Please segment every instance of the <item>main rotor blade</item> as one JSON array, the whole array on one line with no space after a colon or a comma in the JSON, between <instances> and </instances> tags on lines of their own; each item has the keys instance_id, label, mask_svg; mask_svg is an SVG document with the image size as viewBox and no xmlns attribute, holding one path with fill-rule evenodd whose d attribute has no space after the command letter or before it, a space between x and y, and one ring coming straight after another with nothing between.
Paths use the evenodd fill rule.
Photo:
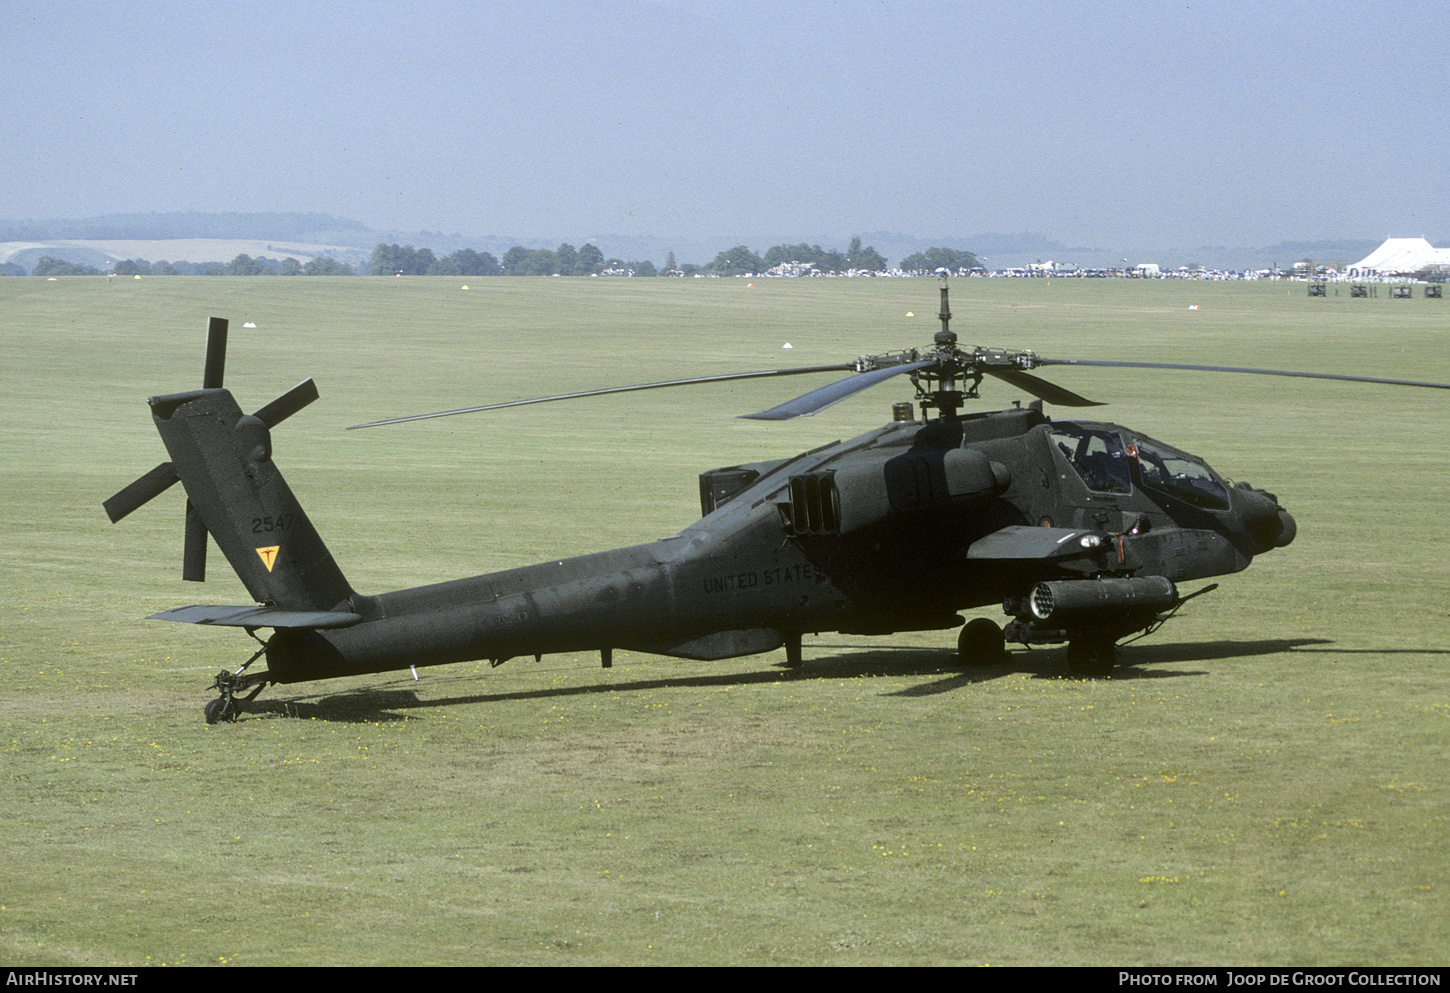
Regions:
<instances>
[{"instance_id":1,"label":"main rotor blade","mask_svg":"<svg viewBox=\"0 0 1450 993\"><path fill-rule=\"evenodd\" d=\"M848 371L854 369L854 364L843 364L717 375L584 391L484 405L432 413L398 417L350 426L347 430L353 430L489 410L555 401L679 386L814 373Z\"/></svg>"},{"instance_id":2,"label":"main rotor blade","mask_svg":"<svg viewBox=\"0 0 1450 993\"><path fill-rule=\"evenodd\" d=\"M809 392L762 412L741 416L746 419L783 420L814 413L891 377L908 373L937 364L936 358L877 369L846 378ZM855 366L845 366L849 369Z\"/></svg>"},{"instance_id":3,"label":"main rotor blade","mask_svg":"<svg viewBox=\"0 0 1450 993\"><path fill-rule=\"evenodd\" d=\"M304 408L320 396L314 381L310 377L257 411L254 416L261 420L270 428L275 427L288 417Z\"/></svg>"},{"instance_id":4,"label":"main rotor blade","mask_svg":"<svg viewBox=\"0 0 1450 993\"><path fill-rule=\"evenodd\" d=\"M159 465L134 481L105 501L103 505L112 523L116 523L179 481L173 462L167 462Z\"/></svg>"},{"instance_id":5,"label":"main rotor blade","mask_svg":"<svg viewBox=\"0 0 1450 993\"><path fill-rule=\"evenodd\" d=\"M1062 406L1071 406L1084 407L1106 405L1100 402L1093 401L1041 378L1019 370L995 369L983 366L982 371L1050 403Z\"/></svg>"},{"instance_id":6,"label":"main rotor blade","mask_svg":"<svg viewBox=\"0 0 1450 993\"><path fill-rule=\"evenodd\" d=\"M1444 383L1324 373L1186 364L1112 360L1059 360L1038 358L1037 365L1053 365L1142 368L1263 375L1299 378L1307 378L1431 388L1450 389L1450 384Z\"/></svg>"}]
</instances>

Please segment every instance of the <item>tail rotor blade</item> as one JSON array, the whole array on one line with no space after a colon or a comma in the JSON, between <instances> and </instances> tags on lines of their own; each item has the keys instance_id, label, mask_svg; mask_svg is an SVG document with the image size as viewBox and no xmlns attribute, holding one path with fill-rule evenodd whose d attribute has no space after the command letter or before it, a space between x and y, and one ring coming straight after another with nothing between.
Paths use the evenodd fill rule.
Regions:
<instances>
[{"instance_id":1,"label":"tail rotor blade","mask_svg":"<svg viewBox=\"0 0 1450 993\"><path fill-rule=\"evenodd\" d=\"M186 510L182 578L187 581L205 582L205 566L207 549L208 531L200 515L188 500Z\"/></svg>"},{"instance_id":2,"label":"tail rotor blade","mask_svg":"<svg viewBox=\"0 0 1450 993\"><path fill-rule=\"evenodd\" d=\"M266 424L269 428L277 426L280 422L301 410L320 396L314 381L309 378L257 411L255 416Z\"/></svg>"},{"instance_id":3,"label":"tail rotor blade","mask_svg":"<svg viewBox=\"0 0 1450 993\"><path fill-rule=\"evenodd\" d=\"M103 505L112 523L116 523L176 483L179 479L172 462L167 462L159 465L130 484L105 501Z\"/></svg>"},{"instance_id":4,"label":"tail rotor blade","mask_svg":"<svg viewBox=\"0 0 1450 993\"><path fill-rule=\"evenodd\" d=\"M182 404L206 396L235 410L235 400L223 389L229 321L212 316L209 320L202 384L202 390L151 397L149 401L158 427ZM116 523L181 480L174 462L166 462L156 466L102 503L112 523ZM207 548L211 537L201 515L188 498L185 512L182 579L195 582L205 582ZM310 377L258 410L254 416L270 429L320 397L315 383ZM246 420L237 409L235 423ZM163 427L163 441L169 437Z\"/></svg>"},{"instance_id":5,"label":"tail rotor blade","mask_svg":"<svg viewBox=\"0 0 1450 993\"><path fill-rule=\"evenodd\" d=\"M208 325L208 334L202 388L207 389L221 388L223 384L227 342L228 319L210 317Z\"/></svg>"},{"instance_id":6,"label":"tail rotor blade","mask_svg":"<svg viewBox=\"0 0 1450 993\"><path fill-rule=\"evenodd\" d=\"M183 560L183 580L201 582L205 581L205 567L208 533L200 515L188 499L186 509ZM229 320L211 316L208 323L208 331L202 389L219 389L223 387Z\"/></svg>"}]
</instances>

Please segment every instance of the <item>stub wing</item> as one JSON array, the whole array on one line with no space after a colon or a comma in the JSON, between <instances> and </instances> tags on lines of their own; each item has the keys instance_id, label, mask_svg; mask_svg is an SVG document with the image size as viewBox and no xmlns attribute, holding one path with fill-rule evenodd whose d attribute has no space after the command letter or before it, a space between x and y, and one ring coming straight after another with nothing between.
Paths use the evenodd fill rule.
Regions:
<instances>
[{"instance_id":1,"label":"stub wing","mask_svg":"<svg viewBox=\"0 0 1450 993\"><path fill-rule=\"evenodd\" d=\"M1088 530L1013 525L1002 528L972 543L966 552L969 560L1046 560L1071 557L1083 554L1082 537L1093 534Z\"/></svg>"},{"instance_id":2,"label":"stub wing","mask_svg":"<svg viewBox=\"0 0 1450 993\"><path fill-rule=\"evenodd\" d=\"M151 614L149 618L186 623L251 628L282 628L323 629L347 627L362 621L361 615L352 612L289 610L259 605L236 606L218 605L193 605Z\"/></svg>"}]
</instances>

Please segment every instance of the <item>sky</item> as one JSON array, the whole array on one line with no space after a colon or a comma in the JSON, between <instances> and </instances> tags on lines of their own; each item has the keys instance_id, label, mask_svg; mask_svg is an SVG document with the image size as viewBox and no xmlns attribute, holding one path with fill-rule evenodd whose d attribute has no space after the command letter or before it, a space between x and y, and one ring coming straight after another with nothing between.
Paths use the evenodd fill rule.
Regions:
<instances>
[{"instance_id":1,"label":"sky","mask_svg":"<svg viewBox=\"0 0 1450 993\"><path fill-rule=\"evenodd\" d=\"M854 235L881 232L950 237L1035 231L1068 245L1136 249L1167 245L1264 245L1290 240L1450 235L1450 130L1444 108L1450 69L1433 4L1399 2L1173 2L1137 3L874 0L559 0L439 2L97 2L7 4L0 41L8 95L0 106L0 217L16 220L159 212L322 212L386 229L582 242L611 235L739 239L755 248L803 240L840 248Z\"/></svg>"}]
</instances>

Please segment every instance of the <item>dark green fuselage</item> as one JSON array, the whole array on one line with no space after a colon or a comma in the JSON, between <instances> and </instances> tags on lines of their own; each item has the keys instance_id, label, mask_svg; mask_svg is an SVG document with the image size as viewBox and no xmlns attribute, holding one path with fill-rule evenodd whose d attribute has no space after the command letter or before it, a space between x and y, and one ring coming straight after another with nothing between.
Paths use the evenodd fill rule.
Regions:
<instances>
[{"instance_id":1,"label":"dark green fuselage","mask_svg":"<svg viewBox=\"0 0 1450 993\"><path fill-rule=\"evenodd\" d=\"M1035 407L996 412L952 421L899 423L777 463L725 468L702 476L703 517L677 535L654 542L375 596L353 595L335 608L357 614L361 620L345 628L279 628L267 650L269 673L279 683L481 659L619 649L710 660L769 651L820 630L869 634L954 627L962 610L1021 598L1038 581L1161 575L1174 582L1241 571L1256 554L1292 540L1292 521L1270 496L1248 488L1223 486L1202 463L1180 463L1205 479L1211 494L1147 485L1133 432L1109 424L1053 424ZM1135 458L1119 455L1118 482L1100 483L1075 463L1063 440L1103 438Z\"/></svg>"}]
</instances>

